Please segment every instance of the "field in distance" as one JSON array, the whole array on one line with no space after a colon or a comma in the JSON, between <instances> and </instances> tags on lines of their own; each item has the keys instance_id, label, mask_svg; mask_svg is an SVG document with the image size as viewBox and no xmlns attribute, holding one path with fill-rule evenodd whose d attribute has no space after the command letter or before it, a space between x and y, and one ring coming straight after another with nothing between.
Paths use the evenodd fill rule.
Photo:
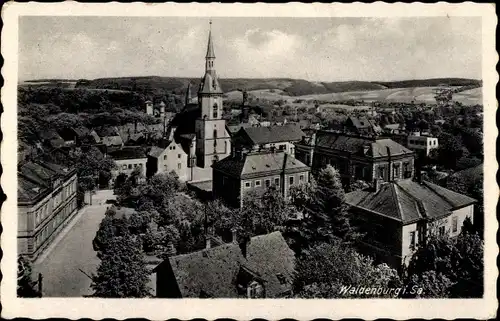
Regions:
<instances>
[{"instance_id":1,"label":"field in distance","mask_svg":"<svg viewBox=\"0 0 500 321\"><path fill-rule=\"evenodd\" d=\"M289 104L294 104L294 101L301 100L306 104L311 103L315 100L326 101L362 100L366 102L379 101L429 103L435 103L436 90L453 87L471 86L476 88L453 94L453 100L460 102L465 105L482 104L482 81L473 79L451 78L425 79L384 82L352 81L334 82L316 82L299 79L280 78L256 79L244 78L222 78L220 81L226 97L230 101L242 101L241 89L247 90L251 98L257 98L270 101L284 100ZM51 79L31 80L20 83L21 86L38 87L57 87L69 90L78 89L85 89L95 91L105 90L118 92L123 91L130 91L153 92L159 94L173 93L180 96L184 94L188 84L191 83L194 93L201 80L196 78L147 76L145 77L126 77L72 80L64 79Z\"/></svg>"}]
</instances>

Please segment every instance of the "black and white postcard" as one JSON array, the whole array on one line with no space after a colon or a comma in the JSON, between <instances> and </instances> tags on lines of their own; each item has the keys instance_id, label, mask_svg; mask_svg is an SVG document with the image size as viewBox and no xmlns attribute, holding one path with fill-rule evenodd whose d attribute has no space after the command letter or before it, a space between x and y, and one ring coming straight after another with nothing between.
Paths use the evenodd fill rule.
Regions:
<instances>
[{"instance_id":1,"label":"black and white postcard","mask_svg":"<svg viewBox=\"0 0 500 321\"><path fill-rule=\"evenodd\" d=\"M495 237L498 226L495 211L498 194L495 153L496 71L495 30L497 21L493 4L233 4L9 3L3 6L2 52L3 59L1 185L7 199L2 206L2 301L4 317L129 318L178 319L231 317L235 319L392 318L495 318L496 311L497 248Z\"/></svg>"}]
</instances>

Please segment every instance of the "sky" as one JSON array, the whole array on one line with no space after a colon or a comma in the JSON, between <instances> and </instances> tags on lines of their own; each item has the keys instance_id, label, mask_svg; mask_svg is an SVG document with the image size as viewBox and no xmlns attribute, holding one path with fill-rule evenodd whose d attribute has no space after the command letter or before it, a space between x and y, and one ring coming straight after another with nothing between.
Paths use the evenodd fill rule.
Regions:
<instances>
[{"instance_id":1,"label":"sky","mask_svg":"<svg viewBox=\"0 0 500 321\"><path fill-rule=\"evenodd\" d=\"M350 18L321 18L243 17L234 18L218 17L212 20L212 31L216 58L215 65L220 78L294 78L312 81L383 81L447 77L457 77L481 79L481 17ZM22 16L19 21L19 80L50 78L81 79L135 76L198 77L203 75L209 25L209 17L146 17Z\"/></svg>"}]
</instances>

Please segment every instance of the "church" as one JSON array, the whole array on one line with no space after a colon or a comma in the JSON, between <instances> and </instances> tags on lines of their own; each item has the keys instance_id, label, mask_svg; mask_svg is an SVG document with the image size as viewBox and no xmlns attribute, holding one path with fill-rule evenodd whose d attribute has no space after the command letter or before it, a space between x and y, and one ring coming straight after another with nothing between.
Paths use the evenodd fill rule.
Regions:
<instances>
[{"instance_id":1,"label":"church","mask_svg":"<svg viewBox=\"0 0 500 321\"><path fill-rule=\"evenodd\" d=\"M176 115L170 122L166 133L167 139L161 146L152 148L148 155L148 176L158 173L175 171L181 181L196 183L206 182L211 185L212 177L212 164L228 156L231 152L231 142L229 133L226 127L226 121L222 118L223 110L223 92L216 71L214 46L210 27L205 61L205 72L199 86L197 95L198 99L195 104L191 98L191 84L188 85L184 109Z\"/></svg>"}]
</instances>

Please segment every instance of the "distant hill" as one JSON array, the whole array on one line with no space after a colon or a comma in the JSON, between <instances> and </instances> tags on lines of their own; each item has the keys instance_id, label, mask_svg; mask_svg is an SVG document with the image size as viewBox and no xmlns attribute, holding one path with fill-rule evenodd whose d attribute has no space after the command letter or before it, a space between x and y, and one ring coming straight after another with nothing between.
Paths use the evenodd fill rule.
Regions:
<instances>
[{"instance_id":1,"label":"distant hill","mask_svg":"<svg viewBox=\"0 0 500 321\"><path fill-rule=\"evenodd\" d=\"M449 86L474 86L481 87L481 80L457 78L445 78L410 80L386 82L349 81L339 82L314 82L300 79L282 78L227 78L220 80L223 91L228 92L243 89L248 91L268 89L277 89L283 91L286 95L295 96L336 93L356 91L366 91L399 88L424 87ZM56 79L30 80L20 85L56 86L60 85L67 86L68 81L74 83L75 88L104 89L126 90L135 91L150 90L154 92L169 92L180 95L184 93L189 82L195 89L200 83L200 78L165 77L155 76L148 76L144 77L134 77L100 78L92 80L78 80Z\"/></svg>"}]
</instances>

